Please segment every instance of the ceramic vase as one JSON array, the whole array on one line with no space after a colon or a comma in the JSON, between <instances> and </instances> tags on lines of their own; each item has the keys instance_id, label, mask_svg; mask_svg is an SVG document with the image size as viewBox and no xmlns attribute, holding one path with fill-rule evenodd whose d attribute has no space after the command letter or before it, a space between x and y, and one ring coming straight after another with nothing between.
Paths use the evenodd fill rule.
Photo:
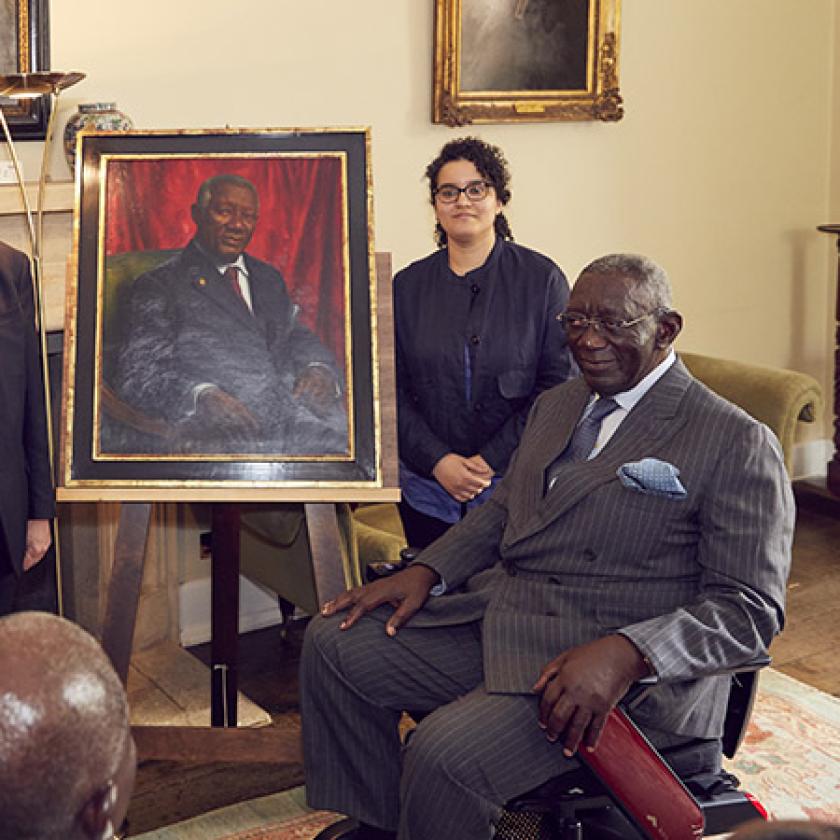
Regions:
<instances>
[{"instance_id":1,"label":"ceramic vase","mask_svg":"<svg viewBox=\"0 0 840 840\"><path fill-rule=\"evenodd\" d=\"M76 138L79 132L86 129L117 132L129 130L134 126L131 118L117 108L116 103L110 102L84 103L78 106L78 110L68 121L65 127L63 139L64 153L71 171L75 176L76 152Z\"/></svg>"}]
</instances>

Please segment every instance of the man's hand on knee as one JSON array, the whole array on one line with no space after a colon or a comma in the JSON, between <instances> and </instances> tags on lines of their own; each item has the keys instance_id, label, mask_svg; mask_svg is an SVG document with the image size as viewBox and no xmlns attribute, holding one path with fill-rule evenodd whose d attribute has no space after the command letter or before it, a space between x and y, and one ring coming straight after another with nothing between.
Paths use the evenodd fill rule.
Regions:
<instances>
[{"instance_id":1,"label":"man's hand on knee","mask_svg":"<svg viewBox=\"0 0 840 840\"><path fill-rule=\"evenodd\" d=\"M642 655L632 642L623 635L614 634L566 650L546 665L532 690L540 695L539 722L549 740L556 741L562 736L565 755L571 757L582 742L584 747L591 749L596 747L608 714L634 682L647 674L649 669Z\"/></svg>"},{"instance_id":2,"label":"man's hand on knee","mask_svg":"<svg viewBox=\"0 0 840 840\"><path fill-rule=\"evenodd\" d=\"M322 607L322 614L328 616L344 610L350 610L340 626L342 630L349 629L365 614L386 603L393 605L395 610L386 623L386 631L391 637L423 606L433 586L439 582L439 576L434 570L422 564L416 564L396 574L350 590L342 594Z\"/></svg>"}]
</instances>

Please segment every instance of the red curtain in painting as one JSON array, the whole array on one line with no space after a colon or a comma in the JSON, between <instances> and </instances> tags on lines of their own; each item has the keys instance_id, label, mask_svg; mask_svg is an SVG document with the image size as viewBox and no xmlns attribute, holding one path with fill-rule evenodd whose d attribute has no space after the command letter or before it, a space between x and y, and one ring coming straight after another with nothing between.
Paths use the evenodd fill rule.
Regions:
<instances>
[{"instance_id":1,"label":"red curtain in painting","mask_svg":"<svg viewBox=\"0 0 840 840\"><path fill-rule=\"evenodd\" d=\"M260 198L260 217L248 253L273 265L281 271L293 300L301 307L301 318L333 351L343 368L346 302L344 285L345 263L342 222L344 209L342 160L337 157L310 157L290 155L258 157L216 156L212 157L110 160L107 169L105 238L106 257L123 252L183 248L195 233L190 211L201 183L211 176L224 173L240 175L255 184Z\"/></svg>"}]
</instances>

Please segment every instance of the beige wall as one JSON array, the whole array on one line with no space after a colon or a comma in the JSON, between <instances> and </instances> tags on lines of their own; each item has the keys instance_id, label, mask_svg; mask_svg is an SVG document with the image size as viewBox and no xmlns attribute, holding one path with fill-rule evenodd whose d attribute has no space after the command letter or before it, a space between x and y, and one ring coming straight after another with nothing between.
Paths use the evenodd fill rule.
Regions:
<instances>
[{"instance_id":1,"label":"beige wall","mask_svg":"<svg viewBox=\"0 0 840 840\"><path fill-rule=\"evenodd\" d=\"M835 0L624 0L621 59L626 118L618 124L579 123L481 127L477 133L504 146L514 173L511 221L518 240L552 255L573 277L590 258L612 250L641 250L662 262L670 272L687 325L681 345L686 349L808 371L829 386L833 295L833 246L814 226L840 217L840 154L832 154L831 137L840 138L840 120L833 107L840 85L834 58L840 44ZM372 125L377 249L393 251L397 267L431 250L431 216L420 174L441 143L463 132L430 124L433 0L245 0L237 4L215 0L152 0L129 4L103 0L52 0L52 65L87 72L89 78L64 96L62 123L78 101L115 100L142 127ZM55 160L54 175L64 177L63 162Z\"/></svg>"},{"instance_id":2,"label":"beige wall","mask_svg":"<svg viewBox=\"0 0 840 840\"><path fill-rule=\"evenodd\" d=\"M831 129L831 158L830 191L828 199L829 212L828 217L831 223L840 224L840 108L838 104L840 100L840 9L835 5L834 26L834 45L832 87L830 102L831 111L833 119ZM834 271L837 264L836 249L832 246L829 259L830 271ZM835 310L833 298L829 307L832 314Z\"/></svg>"}]
</instances>

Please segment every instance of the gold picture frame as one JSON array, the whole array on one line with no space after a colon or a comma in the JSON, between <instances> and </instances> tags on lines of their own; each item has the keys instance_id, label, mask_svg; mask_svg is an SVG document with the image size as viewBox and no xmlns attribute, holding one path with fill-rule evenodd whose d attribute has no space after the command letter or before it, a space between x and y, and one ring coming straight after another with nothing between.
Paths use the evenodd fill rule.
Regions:
<instances>
[{"instance_id":1,"label":"gold picture frame","mask_svg":"<svg viewBox=\"0 0 840 840\"><path fill-rule=\"evenodd\" d=\"M619 91L619 42L620 0L435 0L435 37L433 103L433 122L453 127L477 123L503 123L590 120L617 121L623 117L622 98Z\"/></svg>"},{"instance_id":2,"label":"gold picture frame","mask_svg":"<svg viewBox=\"0 0 840 840\"><path fill-rule=\"evenodd\" d=\"M374 265L370 133L366 128L280 128L85 132L79 134L75 230L75 271L68 290L59 499L181 500L272 499L287 501L357 501L385 493L395 497L395 433L382 414L393 415L393 388L383 396L382 382L392 382L391 357L379 353L389 322L379 309L380 286ZM237 246L250 292L233 291L197 238L199 223L207 226L200 191L217 178L238 179L231 188L252 192L258 210ZM224 387L254 416L253 434L225 439L225 424L213 419L204 430L187 430L200 415L192 386L179 381L193 361L205 367L199 378L209 382L226 371L233 374ZM332 380L316 404L291 380L315 369ZM182 417L176 407L184 395L188 398ZM154 278L176 272L158 288ZM231 344L216 357L212 345ZM199 303L210 307L202 315L192 308ZM259 361L246 346L261 349ZM196 339L195 354L186 349Z\"/></svg>"},{"instance_id":3,"label":"gold picture frame","mask_svg":"<svg viewBox=\"0 0 840 840\"><path fill-rule=\"evenodd\" d=\"M46 70L49 66L49 43L48 0L0 0L0 75L27 73ZM49 113L49 97L41 97L34 99L11 99L0 97L0 102L14 140L40 140L44 139Z\"/></svg>"}]
</instances>

